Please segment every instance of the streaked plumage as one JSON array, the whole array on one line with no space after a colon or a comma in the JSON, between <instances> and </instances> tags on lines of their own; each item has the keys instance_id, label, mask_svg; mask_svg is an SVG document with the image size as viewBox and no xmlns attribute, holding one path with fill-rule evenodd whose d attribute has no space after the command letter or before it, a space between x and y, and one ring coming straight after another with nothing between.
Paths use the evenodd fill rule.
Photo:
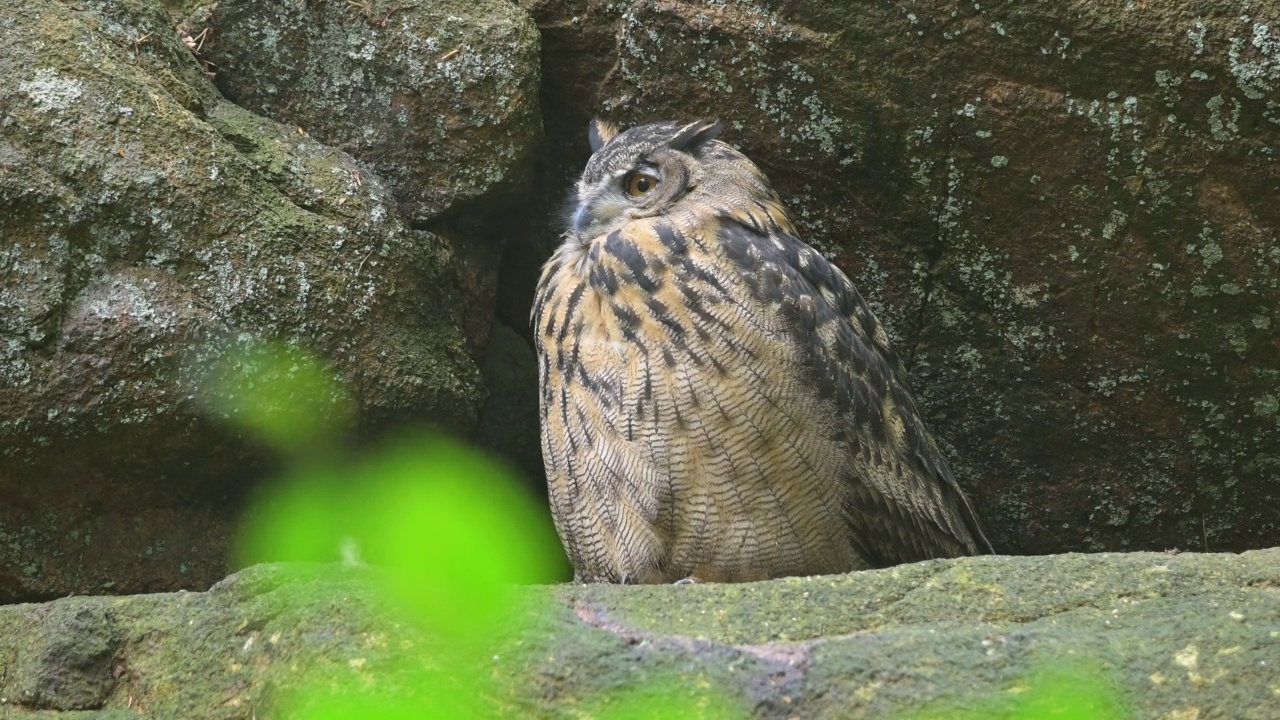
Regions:
<instances>
[{"instance_id":1,"label":"streaked plumage","mask_svg":"<svg viewBox=\"0 0 1280 720\"><path fill-rule=\"evenodd\" d=\"M539 359L543 451L554 520L580 582L734 581L840 572L929 558L990 552L973 508L953 478L911 396L905 370L872 312L843 273L798 238L779 199L758 167L717 137L720 123L642 125L620 134L610 126L593 122L590 133L594 152L580 180L564 241L543 269L532 314Z\"/></svg>"}]
</instances>

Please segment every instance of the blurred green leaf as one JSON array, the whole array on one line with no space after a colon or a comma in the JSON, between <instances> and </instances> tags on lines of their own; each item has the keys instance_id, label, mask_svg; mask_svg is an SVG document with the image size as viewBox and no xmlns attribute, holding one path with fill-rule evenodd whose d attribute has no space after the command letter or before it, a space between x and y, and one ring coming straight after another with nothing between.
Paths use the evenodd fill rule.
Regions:
<instances>
[{"instance_id":1,"label":"blurred green leaf","mask_svg":"<svg viewBox=\"0 0 1280 720\"><path fill-rule=\"evenodd\" d=\"M244 519L235 542L236 565L241 567L264 562L330 562L338 560L347 525L344 499L341 495L339 480L340 470L311 467L303 471L295 470L284 479L272 482L259 491Z\"/></svg>"},{"instance_id":2,"label":"blurred green leaf","mask_svg":"<svg viewBox=\"0 0 1280 720\"><path fill-rule=\"evenodd\" d=\"M283 717L310 720L477 720L497 717L492 707L482 701L484 687L483 676L478 668L468 668L469 678L456 671L448 676L439 672L415 671L400 668L395 670L395 683L390 687L383 687L378 680L367 684L350 681L336 685L314 678L286 691L283 703Z\"/></svg>"},{"instance_id":3,"label":"blurred green leaf","mask_svg":"<svg viewBox=\"0 0 1280 720\"><path fill-rule=\"evenodd\" d=\"M352 534L358 539L363 555L372 563L392 569L392 588L417 619L455 637L475 636L509 612L511 585L555 580L558 543L545 515L503 466L458 443L438 437L416 437L398 440L370 458L353 478L352 490L359 494L346 505L356 514Z\"/></svg>"},{"instance_id":4,"label":"blurred green leaf","mask_svg":"<svg viewBox=\"0 0 1280 720\"><path fill-rule=\"evenodd\" d=\"M344 389L318 359L302 350L277 343L255 341L242 348L234 349L212 368L202 393L207 406L230 423L267 443L283 450L296 452L331 439L350 421L351 407Z\"/></svg>"},{"instance_id":5,"label":"blurred green leaf","mask_svg":"<svg viewBox=\"0 0 1280 720\"><path fill-rule=\"evenodd\" d=\"M243 528L238 545L242 564L272 561L330 561L338 559L342 543L353 542L361 558L388 571L389 588L419 622L457 639L478 636L509 612L512 585L554 581L558 570L558 544L547 518L504 466L458 443L432 435L422 434L401 439L371 452L357 463L299 470L263 495Z\"/></svg>"},{"instance_id":6,"label":"blurred green leaf","mask_svg":"<svg viewBox=\"0 0 1280 720\"><path fill-rule=\"evenodd\" d=\"M1044 665L1029 677L1026 684L1029 688L1016 707L1016 717L1020 720L1119 720L1127 716L1114 681L1097 667L1081 661Z\"/></svg>"},{"instance_id":7,"label":"blurred green leaf","mask_svg":"<svg viewBox=\"0 0 1280 720\"><path fill-rule=\"evenodd\" d=\"M1129 717L1116 685L1098 664L1082 659L1072 658L1058 662L1043 663L1009 689L1006 694L974 697L966 706L960 707L950 703L897 717L901 720L1121 720Z\"/></svg>"}]
</instances>

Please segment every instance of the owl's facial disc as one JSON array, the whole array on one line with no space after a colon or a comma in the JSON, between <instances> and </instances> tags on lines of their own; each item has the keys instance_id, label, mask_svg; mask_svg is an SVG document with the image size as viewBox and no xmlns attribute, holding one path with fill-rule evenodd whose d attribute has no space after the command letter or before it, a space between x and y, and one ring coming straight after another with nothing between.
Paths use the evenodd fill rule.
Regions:
<instances>
[{"instance_id":1,"label":"owl's facial disc","mask_svg":"<svg viewBox=\"0 0 1280 720\"><path fill-rule=\"evenodd\" d=\"M715 140L724 126L719 122L699 120L683 125L673 122L650 123L620 133L614 125L593 121L589 127L589 142L593 153L578 183L576 195L566 207L567 237L582 244L619 229L631 220L659 215L668 211L698 186L702 173L697 158L704 147Z\"/></svg>"},{"instance_id":2,"label":"owl's facial disc","mask_svg":"<svg viewBox=\"0 0 1280 720\"><path fill-rule=\"evenodd\" d=\"M628 168L610 173L593 185L579 184L578 203L571 216L570 227L572 234L581 240L585 240L607 234L619 228L630 219L652 215L670 201L672 195L681 189L669 187L666 172L655 164L641 160ZM685 176L677 170L669 184L678 184Z\"/></svg>"}]
</instances>

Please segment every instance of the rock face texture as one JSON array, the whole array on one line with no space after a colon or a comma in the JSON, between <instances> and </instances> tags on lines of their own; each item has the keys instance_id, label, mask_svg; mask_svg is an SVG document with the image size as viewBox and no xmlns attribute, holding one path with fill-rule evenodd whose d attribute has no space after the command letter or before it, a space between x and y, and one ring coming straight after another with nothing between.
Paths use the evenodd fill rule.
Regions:
<instances>
[{"instance_id":1,"label":"rock face texture","mask_svg":"<svg viewBox=\"0 0 1280 720\"><path fill-rule=\"evenodd\" d=\"M214 9L193 12L193 28L203 19L216 29L203 55L217 68L216 84L228 99L255 113L300 126L322 142L350 153L380 175L394 192L410 222L427 222L445 213L457 213L473 202L490 211L503 194L523 196L528 182L539 129L539 35L530 18L511 2L502 0L417 2L388 5L341 3L262 3L249 0L219 1Z\"/></svg>"},{"instance_id":2,"label":"rock face texture","mask_svg":"<svg viewBox=\"0 0 1280 720\"><path fill-rule=\"evenodd\" d=\"M530 393L536 369L521 343L537 268L558 239L557 209L587 157L585 125L595 115L627 124L662 118L721 117L733 141L768 172L808 239L856 279L910 364L916 395L1000 551L1239 550L1280 544L1280 36L1280 7L1274 2L1083 0L1007 3L785 1L411 0L396 3L113 0L74 4L11 0L0 12L0 601L205 587L226 574L225 549L245 491L272 468L272 457L204 405L209 368L262 338L318 354L346 385L361 438L404 422L437 424L511 457L534 484L542 483Z\"/></svg>"},{"instance_id":3,"label":"rock face texture","mask_svg":"<svg viewBox=\"0 0 1280 720\"><path fill-rule=\"evenodd\" d=\"M478 204L489 214L510 204L511 185L531 171L530 149L539 137L537 35L528 19L513 9L498 17L475 5L451 9L444 39L469 49L452 64L423 60L407 81L404 57L423 57L407 40L430 41L423 27L438 15L405 9L384 25L361 13L325 15L312 23L325 31L308 45L292 35L287 47L326 57L325 71L348 78L344 97L290 75L276 77L252 64L248 39L243 71L278 89L279 102L228 103L211 79L206 51L218 45L199 27L183 35L158 1L116 0L80 6L20 1L4 5L0 21L0 602L89 592L106 593L205 587L227 573L226 548L243 490L266 467L265 453L221 425L200 402L211 367L254 339L269 339L323 356L356 402L355 428L366 434L402 422L431 422L464 434L474 429L485 394L475 360L487 337L501 239L484 235L492 225L469 215ZM260 37L274 21L284 33L296 16L255 19L226 2L228 36ZM395 94L424 86L454 97L415 98L449 111L438 117ZM340 51L319 46L345 30L352 45ZM228 69L247 99L258 91ZM353 120L347 136L336 130L339 115ZM442 148L423 161L424 144ZM312 62L304 53L291 68ZM455 141L445 153L444 131Z\"/></svg>"},{"instance_id":4,"label":"rock face texture","mask_svg":"<svg viewBox=\"0 0 1280 720\"><path fill-rule=\"evenodd\" d=\"M1000 551L1239 549L1280 544L1280 315L1280 7L1274 2L1127 2L1119 0L1022 3L670 2L522 1L543 32L543 104L549 144L540 167L543 211L548 216L586 159L585 124L594 113L626 125L664 118L718 117L729 124L724 139L737 144L769 174L810 242L836 260L860 286L909 362L916 394ZM525 310L533 275L511 276L501 307L512 327ZM556 233L534 228L530 254L548 253Z\"/></svg>"},{"instance_id":5,"label":"rock face texture","mask_svg":"<svg viewBox=\"0 0 1280 720\"><path fill-rule=\"evenodd\" d=\"M842 718L1002 717L1042 689L1044 666L1086 671L1090 686L1058 685L1058 693L1079 697L1076 717L1147 718L1274 718L1280 619L1280 550L1227 555L1153 553L973 558L915 564L879 571L736 585L527 587L520 611L471 653L483 661L479 687L415 684L438 646L417 627L398 618L375 589L377 574L362 568L258 566L234 575L207 592L127 597L73 597L38 605L0 606L0 709L10 718L43 709L52 717L150 717L213 718L296 717L284 699L310 679L325 690L454 703L472 717L622 717Z\"/></svg>"}]
</instances>

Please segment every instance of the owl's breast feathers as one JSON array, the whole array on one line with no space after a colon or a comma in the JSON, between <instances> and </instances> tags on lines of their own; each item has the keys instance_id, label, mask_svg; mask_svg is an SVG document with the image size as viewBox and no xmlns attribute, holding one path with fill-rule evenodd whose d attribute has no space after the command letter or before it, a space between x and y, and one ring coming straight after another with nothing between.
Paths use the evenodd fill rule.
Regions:
<instances>
[{"instance_id":1,"label":"owl's breast feathers","mask_svg":"<svg viewBox=\"0 0 1280 720\"><path fill-rule=\"evenodd\" d=\"M632 563L716 575L706 567L669 567L690 556L706 565L697 542L756 543L745 562L765 565L764 576L839 570L990 551L970 504L959 489L912 399L903 366L890 347L886 333L845 274L798 238L775 197L636 220L591 242L566 241L544 269L532 314L540 359L544 446L555 517L581 579L619 579ZM807 518L806 492L838 516ZM682 507L671 494L702 495L710 508ZM775 531L759 527L770 510L794 526ZM750 568L721 568L725 580L750 578ZM648 545L654 557L626 558L625 548ZM855 557L833 557L832 543L848 545ZM698 475L731 479L728 483L698 485ZM811 531L796 524L835 526ZM733 503L752 505L734 514ZM817 558L805 545L822 548Z\"/></svg>"}]
</instances>

